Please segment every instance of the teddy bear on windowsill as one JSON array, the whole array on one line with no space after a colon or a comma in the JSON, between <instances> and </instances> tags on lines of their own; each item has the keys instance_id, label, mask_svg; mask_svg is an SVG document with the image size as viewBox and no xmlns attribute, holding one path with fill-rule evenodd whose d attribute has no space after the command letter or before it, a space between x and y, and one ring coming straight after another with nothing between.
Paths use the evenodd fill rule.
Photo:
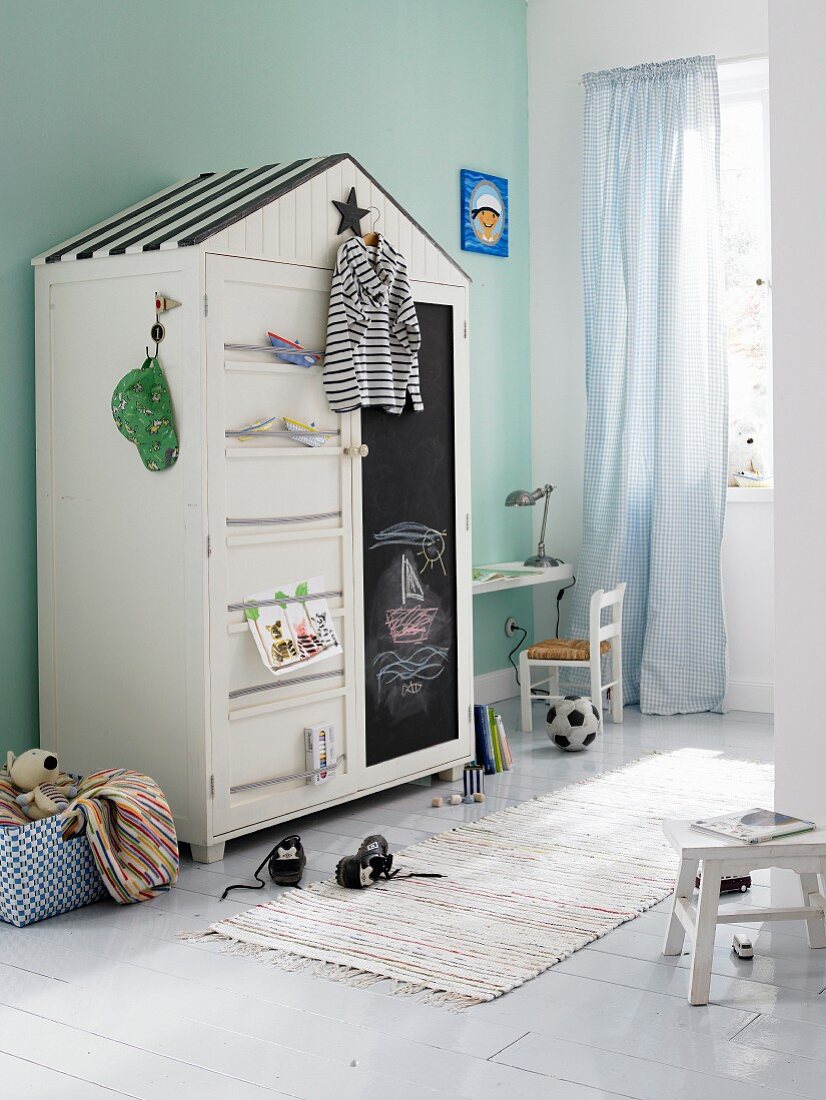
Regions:
<instances>
[{"instance_id":1,"label":"teddy bear on windowsill","mask_svg":"<svg viewBox=\"0 0 826 1100\"><path fill-rule=\"evenodd\" d=\"M17 756L10 750L7 755L6 771L13 786L22 793L17 797L17 802L30 820L38 820L60 813L67 808L70 800L76 796L77 788L69 776L59 771L57 756L49 750L31 749Z\"/></svg>"},{"instance_id":2,"label":"teddy bear on windowsill","mask_svg":"<svg viewBox=\"0 0 826 1100\"><path fill-rule=\"evenodd\" d=\"M729 455L727 484L731 487L756 488L772 487L773 479L768 470L760 445L760 437L759 430L754 422L739 419L732 422L729 445Z\"/></svg>"}]
</instances>

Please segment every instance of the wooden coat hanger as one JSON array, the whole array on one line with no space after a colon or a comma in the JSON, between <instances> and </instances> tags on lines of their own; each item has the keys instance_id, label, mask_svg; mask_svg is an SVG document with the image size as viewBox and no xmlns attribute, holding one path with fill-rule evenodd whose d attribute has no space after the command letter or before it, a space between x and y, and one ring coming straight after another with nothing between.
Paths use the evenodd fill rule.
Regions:
<instances>
[{"instance_id":1,"label":"wooden coat hanger","mask_svg":"<svg viewBox=\"0 0 826 1100\"><path fill-rule=\"evenodd\" d=\"M368 210L375 211L375 217L371 224L371 229L363 235L363 240L366 245L371 246L377 245L379 241L379 234L374 230L379 221L381 216L379 209L372 205Z\"/></svg>"}]
</instances>

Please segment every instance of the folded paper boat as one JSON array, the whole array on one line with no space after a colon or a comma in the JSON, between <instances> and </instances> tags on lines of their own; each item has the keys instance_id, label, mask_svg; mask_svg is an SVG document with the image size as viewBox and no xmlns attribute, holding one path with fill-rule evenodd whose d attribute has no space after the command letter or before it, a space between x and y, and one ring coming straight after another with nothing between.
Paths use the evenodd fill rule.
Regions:
<instances>
[{"instance_id":1,"label":"folded paper boat","mask_svg":"<svg viewBox=\"0 0 826 1100\"><path fill-rule=\"evenodd\" d=\"M273 332L268 331L268 336L270 343L274 348L286 349L282 352L276 352L277 358L296 365L309 367L319 362L320 356L307 353L299 343L287 339Z\"/></svg>"}]
</instances>

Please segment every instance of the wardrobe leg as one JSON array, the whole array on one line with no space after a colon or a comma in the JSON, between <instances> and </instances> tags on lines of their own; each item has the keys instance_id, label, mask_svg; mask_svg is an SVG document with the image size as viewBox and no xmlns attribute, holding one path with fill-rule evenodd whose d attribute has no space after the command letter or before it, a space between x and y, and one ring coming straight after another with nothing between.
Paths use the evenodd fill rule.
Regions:
<instances>
[{"instance_id":1,"label":"wardrobe leg","mask_svg":"<svg viewBox=\"0 0 826 1100\"><path fill-rule=\"evenodd\" d=\"M437 773L437 778L444 782L456 782L462 778L463 774L463 765L457 765Z\"/></svg>"},{"instance_id":2,"label":"wardrobe leg","mask_svg":"<svg viewBox=\"0 0 826 1100\"><path fill-rule=\"evenodd\" d=\"M197 863L210 864L223 860L224 856L225 846L225 842L217 842L212 844L202 845L190 844L191 852L193 861Z\"/></svg>"}]
</instances>

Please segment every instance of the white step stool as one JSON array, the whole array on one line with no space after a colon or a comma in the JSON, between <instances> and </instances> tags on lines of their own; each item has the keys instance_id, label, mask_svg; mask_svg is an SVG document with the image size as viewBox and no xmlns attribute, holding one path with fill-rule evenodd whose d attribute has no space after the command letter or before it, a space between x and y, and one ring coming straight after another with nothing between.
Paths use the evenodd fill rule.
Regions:
<instances>
[{"instance_id":1,"label":"white step stool","mask_svg":"<svg viewBox=\"0 0 826 1100\"><path fill-rule=\"evenodd\" d=\"M826 829L819 828L810 832L758 844L743 844L704 834L683 820L665 820L663 826L666 837L682 858L663 948L663 955L682 954L686 932L693 942L688 1001L693 1005L708 1004L716 924L721 923L747 923L777 920L806 920L809 948L826 948ZM790 869L799 875L805 905L791 908L748 909L718 913L721 877L744 876L755 870L773 867ZM695 910L691 900L700 861L703 865L698 905Z\"/></svg>"}]
</instances>

